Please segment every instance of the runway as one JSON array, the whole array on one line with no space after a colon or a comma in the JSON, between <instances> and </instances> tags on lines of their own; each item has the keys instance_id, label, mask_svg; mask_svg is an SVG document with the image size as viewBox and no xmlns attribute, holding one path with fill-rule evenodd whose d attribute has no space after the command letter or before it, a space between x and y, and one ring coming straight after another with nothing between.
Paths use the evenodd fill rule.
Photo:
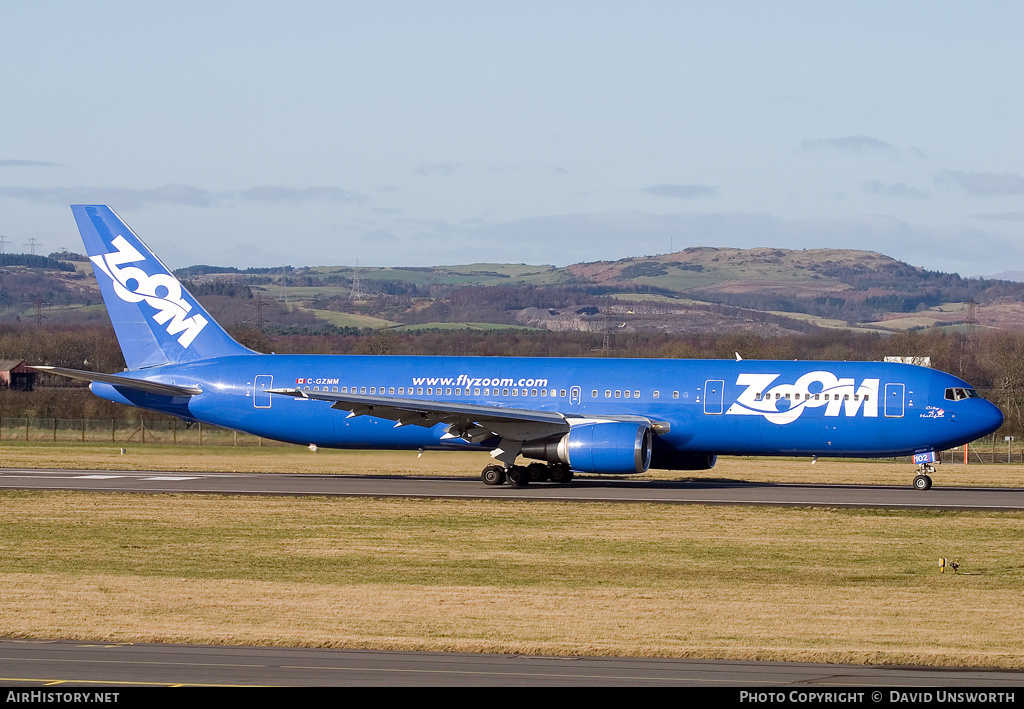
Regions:
<instances>
[{"instance_id":1,"label":"runway","mask_svg":"<svg viewBox=\"0 0 1024 709\"><path fill-rule=\"evenodd\" d=\"M421 477L366 475L331 475L244 473L187 473L165 471L64 470L0 469L0 489L73 490L100 492L307 496L348 496L637 503L728 505L1010 511L1024 511L1024 488L936 487L924 492L904 486L753 483L730 480L672 482L643 480L579 478L568 485L537 483L521 488L511 485L485 486L478 477Z\"/></svg>"},{"instance_id":2,"label":"runway","mask_svg":"<svg viewBox=\"0 0 1024 709\"><path fill-rule=\"evenodd\" d=\"M934 668L655 658L564 657L266 647L135 644L93 642L0 640L0 685L7 687L47 686L63 693L68 687L123 688L170 686L217 687L260 686L555 686L598 687L622 686L731 687L737 688L786 687L805 690L841 687L949 687L953 686L1018 687L1024 685L1024 672L993 669Z\"/></svg>"}]
</instances>

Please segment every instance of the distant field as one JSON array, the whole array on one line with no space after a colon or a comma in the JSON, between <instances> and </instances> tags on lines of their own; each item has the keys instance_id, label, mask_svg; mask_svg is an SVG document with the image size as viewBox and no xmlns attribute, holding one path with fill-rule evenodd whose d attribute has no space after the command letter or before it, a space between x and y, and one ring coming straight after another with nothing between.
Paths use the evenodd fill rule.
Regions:
<instances>
[{"instance_id":1,"label":"distant field","mask_svg":"<svg viewBox=\"0 0 1024 709\"><path fill-rule=\"evenodd\" d=\"M401 325L394 328L397 331L408 331L412 332L426 330L506 330L510 329L515 330L529 330L536 329L518 325L512 325L492 323L467 322L465 323L422 323L411 325Z\"/></svg>"},{"instance_id":2,"label":"distant field","mask_svg":"<svg viewBox=\"0 0 1024 709\"><path fill-rule=\"evenodd\" d=\"M339 327L350 327L380 329L393 326L397 323L386 320L363 315L318 309L309 309L318 318Z\"/></svg>"}]
</instances>

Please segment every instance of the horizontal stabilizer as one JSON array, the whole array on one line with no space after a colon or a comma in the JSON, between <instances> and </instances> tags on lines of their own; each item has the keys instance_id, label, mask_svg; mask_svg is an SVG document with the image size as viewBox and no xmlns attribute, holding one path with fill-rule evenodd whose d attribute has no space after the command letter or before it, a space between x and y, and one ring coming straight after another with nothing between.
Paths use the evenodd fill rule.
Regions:
<instances>
[{"instance_id":1,"label":"horizontal stabilizer","mask_svg":"<svg viewBox=\"0 0 1024 709\"><path fill-rule=\"evenodd\" d=\"M147 380L112 374L105 374L80 370L41 365L29 367L34 370L58 375L74 379L92 382L103 382L114 386L127 388L163 396L194 396L202 393L202 389L195 387L171 385Z\"/></svg>"}]
</instances>

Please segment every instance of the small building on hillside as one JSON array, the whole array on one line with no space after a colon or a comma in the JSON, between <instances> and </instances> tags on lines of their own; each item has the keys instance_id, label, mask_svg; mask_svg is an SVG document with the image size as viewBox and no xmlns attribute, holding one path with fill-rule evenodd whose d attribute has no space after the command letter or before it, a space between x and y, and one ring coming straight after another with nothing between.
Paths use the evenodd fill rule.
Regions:
<instances>
[{"instance_id":1,"label":"small building on hillside","mask_svg":"<svg viewBox=\"0 0 1024 709\"><path fill-rule=\"evenodd\" d=\"M33 391L36 373L28 368L24 360L0 360L0 385L6 388L27 391Z\"/></svg>"}]
</instances>

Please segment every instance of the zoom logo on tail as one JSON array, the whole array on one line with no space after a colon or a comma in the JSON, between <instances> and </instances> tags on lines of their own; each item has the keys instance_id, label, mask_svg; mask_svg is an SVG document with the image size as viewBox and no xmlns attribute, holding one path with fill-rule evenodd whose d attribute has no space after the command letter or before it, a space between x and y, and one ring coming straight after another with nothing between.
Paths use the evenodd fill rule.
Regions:
<instances>
[{"instance_id":1,"label":"zoom logo on tail","mask_svg":"<svg viewBox=\"0 0 1024 709\"><path fill-rule=\"evenodd\" d=\"M111 279L114 291L121 300L131 303L144 301L156 311L150 317L158 324L165 327L167 333L172 336L181 333L177 340L180 345L187 349L209 321L199 313L186 317L193 307L183 298L181 285L174 277L164 273L148 274L140 268L123 265L146 261L145 256L132 246L124 237L119 235L112 242L115 252L89 257L94 265Z\"/></svg>"}]
</instances>

